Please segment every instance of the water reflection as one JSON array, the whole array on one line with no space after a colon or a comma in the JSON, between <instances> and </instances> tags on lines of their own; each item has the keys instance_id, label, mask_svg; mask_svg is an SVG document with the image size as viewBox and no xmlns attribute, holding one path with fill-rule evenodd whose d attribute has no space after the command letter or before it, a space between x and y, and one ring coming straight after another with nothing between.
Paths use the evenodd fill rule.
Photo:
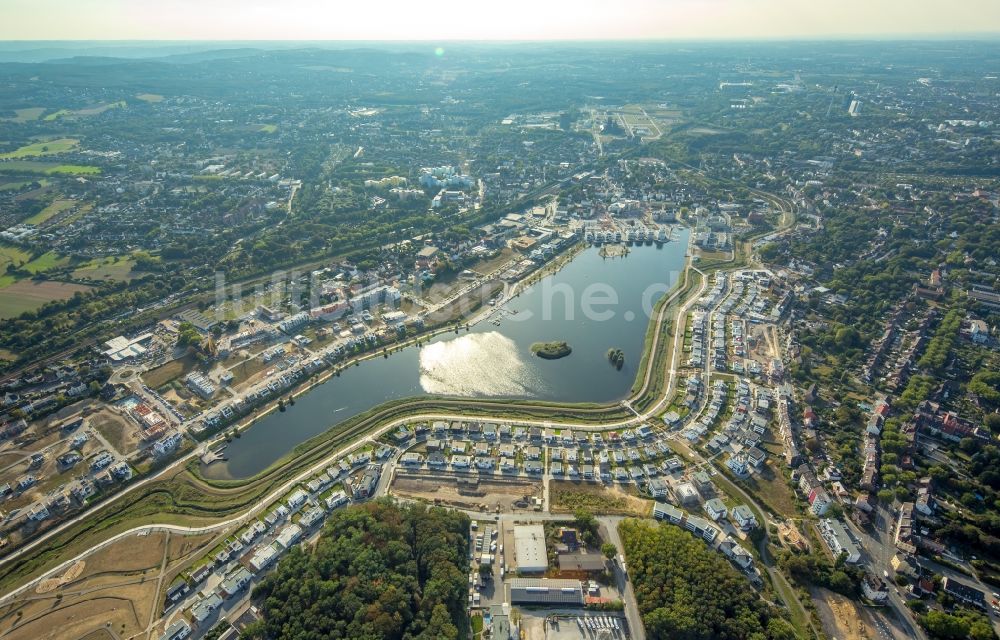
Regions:
<instances>
[{"instance_id":1,"label":"water reflection","mask_svg":"<svg viewBox=\"0 0 1000 640\"><path fill-rule=\"evenodd\" d=\"M544 383L535 373L519 352L515 341L495 331L485 333L469 334L450 340L431 344L421 349L419 365L421 387L426 393L467 396L509 396L532 397L543 391Z\"/></svg>"}]
</instances>

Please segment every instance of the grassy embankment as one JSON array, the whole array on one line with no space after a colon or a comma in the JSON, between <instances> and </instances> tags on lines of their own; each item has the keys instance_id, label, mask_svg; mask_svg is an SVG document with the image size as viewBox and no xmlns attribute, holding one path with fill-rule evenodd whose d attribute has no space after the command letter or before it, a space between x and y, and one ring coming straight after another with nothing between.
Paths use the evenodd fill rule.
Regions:
<instances>
[{"instance_id":1,"label":"grassy embankment","mask_svg":"<svg viewBox=\"0 0 1000 640\"><path fill-rule=\"evenodd\" d=\"M210 480L200 476L198 460L192 460L129 494L97 508L79 523L13 562L0 567L0 590L7 590L67 558L82 552L110 536L140 525L153 523L198 526L233 517L256 505L272 491L382 424L406 416L438 412L503 417L510 419L559 420L578 420L598 424L610 421L627 419L630 414L620 406L568 405L537 403L522 406L503 401L472 401L437 398L402 399L377 408L348 420L301 444L266 470L251 478L238 480Z\"/></svg>"},{"instance_id":2,"label":"grassy embankment","mask_svg":"<svg viewBox=\"0 0 1000 640\"><path fill-rule=\"evenodd\" d=\"M629 419L633 414L620 405L566 404L532 401L448 399L431 397L402 399L379 406L348 420L301 444L258 475L245 479L225 481L203 478L196 460L180 465L139 489L119 499L111 497L108 505L98 507L77 525L68 528L42 546L27 553L15 562L0 568L0 589L5 590L117 533L143 524L156 523L198 526L235 516L258 504L270 492L364 435L393 420L430 413L461 413L470 417L483 416L505 419L568 421L599 425ZM655 357L655 378L640 401L646 404L661 393L666 377L659 373L673 341L661 339ZM684 291L670 304L677 305L697 287L696 274L692 274ZM647 334L647 352L656 326L652 322ZM645 377L647 354L642 361L639 378ZM637 388L641 389L643 381L637 380Z\"/></svg>"}]
</instances>

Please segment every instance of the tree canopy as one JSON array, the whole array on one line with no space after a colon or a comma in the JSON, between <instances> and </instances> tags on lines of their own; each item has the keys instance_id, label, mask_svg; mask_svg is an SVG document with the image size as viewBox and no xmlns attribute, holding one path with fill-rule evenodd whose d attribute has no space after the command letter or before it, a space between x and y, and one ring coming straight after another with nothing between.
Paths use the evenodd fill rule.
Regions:
<instances>
[{"instance_id":1,"label":"tree canopy","mask_svg":"<svg viewBox=\"0 0 1000 640\"><path fill-rule=\"evenodd\" d=\"M648 636L652 639L688 640L791 639L796 637L792 625L761 600L749 584L721 555L707 548L703 542L678 527L626 519L618 527L625 551L627 565Z\"/></svg>"},{"instance_id":2,"label":"tree canopy","mask_svg":"<svg viewBox=\"0 0 1000 640\"><path fill-rule=\"evenodd\" d=\"M469 624L466 609L468 534L469 519L465 515L443 509L415 505L399 506L386 499L337 511L330 518L312 552L295 547L253 593L261 599L266 636L288 640L351 639L442 640L466 637Z\"/></svg>"}]
</instances>

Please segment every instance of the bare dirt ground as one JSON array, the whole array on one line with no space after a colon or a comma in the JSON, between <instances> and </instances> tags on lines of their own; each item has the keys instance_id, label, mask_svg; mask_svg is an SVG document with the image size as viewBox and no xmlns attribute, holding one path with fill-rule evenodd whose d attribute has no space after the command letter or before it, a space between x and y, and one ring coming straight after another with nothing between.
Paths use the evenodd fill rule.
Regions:
<instances>
[{"instance_id":1,"label":"bare dirt ground","mask_svg":"<svg viewBox=\"0 0 1000 640\"><path fill-rule=\"evenodd\" d=\"M494 258L481 260L471 267L471 270L476 272L482 275L486 275L492 272L510 260L513 256L513 251L509 248L505 248Z\"/></svg>"},{"instance_id":2,"label":"bare dirt ground","mask_svg":"<svg viewBox=\"0 0 1000 640\"><path fill-rule=\"evenodd\" d=\"M233 377L232 386L242 385L248 380L261 371L270 367L270 363L264 363L262 359L256 356L251 357L247 351L247 357L233 365L229 370Z\"/></svg>"},{"instance_id":3,"label":"bare dirt ground","mask_svg":"<svg viewBox=\"0 0 1000 640\"><path fill-rule=\"evenodd\" d=\"M96 552L37 589L0 609L0 637L21 640L35 640L39 638L67 640L110 638L126 638L144 634L150 617L162 602L161 584L158 579L165 549L173 567L167 569L167 575L175 574L181 565L200 554L213 540L212 535L190 536L171 535L168 543L166 534L156 533L145 536L131 536Z\"/></svg>"},{"instance_id":4,"label":"bare dirt ground","mask_svg":"<svg viewBox=\"0 0 1000 640\"><path fill-rule=\"evenodd\" d=\"M815 604L824 630L830 637L834 637L840 640L854 640L873 639L879 637L874 627L870 624L867 613L845 597L825 589L812 589L810 593Z\"/></svg>"},{"instance_id":5,"label":"bare dirt ground","mask_svg":"<svg viewBox=\"0 0 1000 640\"><path fill-rule=\"evenodd\" d=\"M47 593L55 589L71 582L81 575L86 565L85 561L79 560L69 567L62 575L44 580L36 588L36 593L41 594Z\"/></svg>"},{"instance_id":6,"label":"bare dirt ground","mask_svg":"<svg viewBox=\"0 0 1000 640\"><path fill-rule=\"evenodd\" d=\"M161 395L182 414L189 417L195 415L204 408L197 396L185 389L183 389L179 392L171 387Z\"/></svg>"},{"instance_id":7,"label":"bare dirt ground","mask_svg":"<svg viewBox=\"0 0 1000 640\"><path fill-rule=\"evenodd\" d=\"M809 545L808 541L799 531L792 521L787 521L778 524L778 533L779 539L786 547L799 549L805 551L809 550Z\"/></svg>"},{"instance_id":8,"label":"bare dirt ground","mask_svg":"<svg viewBox=\"0 0 1000 640\"><path fill-rule=\"evenodd\" d=\"M777 339L776 334L772 326L752 325L748 325L748 336L753 342L753 347L747 344L747 353L749 358L755 361L767 371L776 355L781 353L777 345Z\"/></svg>"},{"instance_id":9,"label":"bare dirt ground","mask_svg":"<svg viewBox=\"0 0 1000 640\"><path fill-rule=\"evenodd\" d=\"M169 559L173 562L186 557L190 555L213 540L219 534L204 534L196 536L188 536L172 535L169 542L168 553ZM222 535L229 535L227 533Z\"/></svg>"},{"instance_id":10,"label":"bare dirt ground","mask_svg":"<svg viewBox=\"0 0 1000 640\"><path fill-rule=\"evenodd\" d=\"M526 616L522 618L522 630L524 637L532 639L542 639L546 638L544 617L533 615L531 616Z\"/></svg>"},{"instance_id":11,"label":"bare dirt ground","mask_svg":"<svg viewBox=\"0 0 1000 640\"><path fill-rule=\"evenodd\" d=\"M518 507L513 504L528 497L541 495L541 484L536 482L501 483L497 482L481 481L477 489L459 489L454 479L446 478L422 478L397 474L390 489L392 493L405 497L467 509L495 510L499 503L501 512L522 511L531 509Z\"/></svg>"},{"instance_id":12,"label":"bare dirt ground","mask_svg":"<svg viewBox=\"0 0 1000 640\"><path fill-rule=\"evenodd\" d=\"M90 425L98 431L121 455L126 455L138 449L141 442L139 435L138 427L127 419L108 409L102 409L90 417Z\"/></svg>"},{"instance_id":13,"label":"bare dirt ground","mask_svg":"<svg viewBox=\"0 0 1000 640\"><path fill-rule=\"evenodd\" d=\"M607 487L600 484L584 482L552 481L549 486L550 500L550 511L555 512L573 512L579 508L584 508L595 514L647 516L651 514L653 501L638 496L616 486Z\"/></svg>"},{"instance_id":14,"label":"bare dirt ground","mask_svg":"<svg viewBox=\"0 0 1000 640\"><path fill-rule=\"evenodd\" d=\"M162 533L155 533L144 536L131 536L115 544L102 549L87 559L88 570L83 577L88 577L107 572L113 572L122 574L139 572L159 567L163 553L166 534Z\"/></svg>"},{"instance_id":15,"label":"bare dirt ground","mask_svg":"<svg viewBox=\"0 0 1000 640\"><path fill-rule=\"evenodd\" d=\"M72 477L80 474L80 464L76 468L64 469L58 464L57 457L69 450L68 440L75 436L61 431L56 420L49 420L44 422L34 422L25 433L15 441L8 441L2 444L3 450L0 454L0 484L7 483L14 484L19 477L29 473L37 479L37 484L22 494L9 497L4 504L5 511L21 508L37 500L50 491L65 483ZM83 446L81 452L85 457L98 449L99 445L94 438ZM41 466L29 467L31 454L36 452L44 455L45 459Z\"/></svg>"},{"instance_id":16,"label":"bare dirt ground","mask_svg":"<svg viewBox=\"0 0 1000 640\"><path fill-rule=\"evenodd\" d=\"M0 624L0 634L11 640L36 640L43 638L50 640L75 640L86 634L105 628L111 629L121 637L129 637L144 630L150 609L154 604L156 588L155 580L148 583L98 589L81 596L73 596L62 599L46 598L27 602L18 610L23 613L20 618L5 615Z\"/></svg>"}]
</instances>

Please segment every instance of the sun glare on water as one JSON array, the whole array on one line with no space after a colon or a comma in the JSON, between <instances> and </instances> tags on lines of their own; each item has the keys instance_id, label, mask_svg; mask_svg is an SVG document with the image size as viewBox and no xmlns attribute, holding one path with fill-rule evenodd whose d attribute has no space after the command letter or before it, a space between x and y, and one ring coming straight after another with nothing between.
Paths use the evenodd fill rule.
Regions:
<instances>
[{"instance_id":1,"label":"sun glare on water","mask_svg":"<svg viewBox=\"0 0 1000 640\"><path fill-rule=\"evenodd\" d=\"M521 354L513 340L497 332L469 334L452 340L435 343L424 347L420 354L420 383L425 392L435 394L474 396L532 396L542 383Z\"/></svg>"}]
</instances>

